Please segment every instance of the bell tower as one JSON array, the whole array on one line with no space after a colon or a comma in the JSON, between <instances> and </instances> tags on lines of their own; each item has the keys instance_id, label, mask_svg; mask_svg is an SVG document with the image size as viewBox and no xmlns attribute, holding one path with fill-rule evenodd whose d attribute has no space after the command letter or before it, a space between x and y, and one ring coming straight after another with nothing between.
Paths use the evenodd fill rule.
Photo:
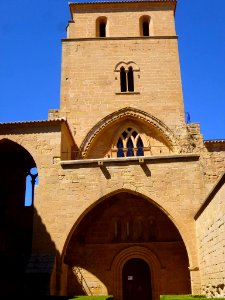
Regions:
<instances>
[{"instance_id":1,"label":"bell tower","mask_svg":"<svg viewBox=\"0 0 225 300\"><path fill-rule=\"evenodd\" d=\"M65 116L76 134L76 140L79 146L87 134L97 122L116 111L128 107L141 110L157 118L172 130L176 130L177 135L181 135L184 127L184 111L178 49L174 18L176 7L176 0L169 0L157 1L153 0L135 1L120 1L74 2L69 4L71 16L71 20L68 24L67 31L67 38L62 40L62 60L60 116Z\"/></svg>"}]
</instances>

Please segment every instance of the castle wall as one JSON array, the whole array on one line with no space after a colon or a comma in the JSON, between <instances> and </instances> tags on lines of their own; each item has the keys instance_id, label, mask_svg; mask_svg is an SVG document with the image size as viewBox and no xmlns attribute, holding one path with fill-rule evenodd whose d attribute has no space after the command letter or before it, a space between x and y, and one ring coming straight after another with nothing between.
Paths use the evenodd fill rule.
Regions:
<instances>
[{"instance_id":1,"label":"castle wall","mask_svg":"<svg viewBox=\"0 0 225 300\"><path fill-rule=\"evenodd\" d=\"M219 179L220 176L224 173L225 167L225 144L224 140L219 141L215 141L211 140L213 141L206 141L204 144L205 148L202 154L202 158L204 166L204 170L206 186L208 192L212 189L215 184Z\"/></svg>"},{"instance_id":2,"label":"castle wall","mask_svg":"<svg viewBox=\"0 0 225 300\"><path fill-rule=\"evenodd\" d=\"M213 297L225 297L225 249L225 199L225 178L224 173L218 184L214 188L209 196L206 200L207 203L198 215L196 222L197 237L199 250L199 262L201 277L202 292L208 296Z\"/></svg>"}]
</instances>

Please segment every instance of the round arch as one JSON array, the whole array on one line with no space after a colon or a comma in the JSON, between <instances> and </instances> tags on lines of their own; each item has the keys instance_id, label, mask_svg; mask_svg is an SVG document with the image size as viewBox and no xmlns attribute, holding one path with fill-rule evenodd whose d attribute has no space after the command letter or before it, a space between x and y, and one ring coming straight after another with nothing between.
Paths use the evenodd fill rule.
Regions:
<instances>
[{"instance_id":1,"label":"round arch","mask_svg":"<svg viewBox=\"0 0 225 300\"><path fill-rule=\"evenodd\" d=\"M149 267L151 274L151 278L152 292L153 300L159 299L160 283L160 278L163 271L163 267L160 261L155 253L146 247L140 246L132 246L119 252L114 258L111 265L111 269L113 273L113 278L115 295L117 300L122 300L122 271L124 266L127 261L133 258L138 258L142 259L146 262Z\"/></svg>"}]
</instances>

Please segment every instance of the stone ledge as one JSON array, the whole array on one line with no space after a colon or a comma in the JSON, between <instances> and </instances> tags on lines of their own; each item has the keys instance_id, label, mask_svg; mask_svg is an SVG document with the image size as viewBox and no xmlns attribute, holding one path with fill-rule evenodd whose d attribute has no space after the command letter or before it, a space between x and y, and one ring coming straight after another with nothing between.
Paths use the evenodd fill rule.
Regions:
<instances>
[{"instance_id":1,"label":"stone ledge","mask_svg":"<svg viewBox=\"0 0 225 300\"><path fill-rule=\"evenodd\" d=\"M146 40L163 39L178 39L178 38L177 34L176 36L143 36L125 37L96 37L78 38L64 38L60 40L63 42L72 42L89 41L102 41L119 40Z\"/></svg>"},{"instance_id":2,"label":"stone ledge","mask_svg":"<svg viewBox=\"0 0 225 300\"><path fill-rule=\"evenodd\" d=\"M170 160L177 161L188 160L195 161L199 159L199 155L195 154L184 154L180 155L171 155L149 156L128 157L114 158L104 158L90 159L68 160L60 161L61 166L65 167L68 166L85 165L89 164L99 166L103 166L104 164L111 165L117 164L120 163L120 164L133 163L143 164L147 162L155 162L160 161L160 163L168 163L172 161Z\"/></svg>"}]
</instances>

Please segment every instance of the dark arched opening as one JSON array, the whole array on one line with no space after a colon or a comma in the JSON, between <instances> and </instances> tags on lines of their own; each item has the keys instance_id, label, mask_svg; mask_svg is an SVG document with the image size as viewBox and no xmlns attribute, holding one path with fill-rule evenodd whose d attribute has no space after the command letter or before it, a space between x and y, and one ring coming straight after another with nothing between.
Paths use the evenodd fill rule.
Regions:
<instances>
[{"instance_id":1,"label":"dark arched opening","mask_svg":"<svg viewBox=\"0 0 225 300\"><path fill-rule=\"evenodd\" d=\"M96 19L96 37L106 37L106 32L107 22L107 18L103 16Z\"/></svg>"},{"instance_id":2,"label":"dark arched opening","mask_svg":"<svg viewBox=\"0 0 225 300\"><path fill-rule=\"evenodd\" d=\"M126 76L126 72L124 67L121 67L120 72L120 80L121 92L125 92L127 91Z\"/></svg>"},{"instance_id":3,"label":"dark arched opening","mask_svg":"<svg viewBox=\"0 0 225 300\"><path fill-rule=\"evenodd\" d=\"M117 143L117 150L118 148L117 153L117 157L124 157L123 147L123 143L121 138L120 137Z\"/></svg>"},{"instance_id":4,"label":"dark arched opening","mask_svg":"<svg viewBox=\"0 0 225 300\"><path fill-rule=\"evenodd\" d=\"M144 154L143 147L144 149L144 147L141 137L139 137L137 143L137 156L143 156Z\"/></svg>"},{"instance_id":5,"label":"dark arched opening","mask_svg":"<svg viewBox=\"0 0 225 300\"><path fill-rule=\"evenodd\" d=\"M0 255L1 273L5 275L0 282L0 289L1 293L16 292L22 292L23 288L23 282L28 261L31 254L32 244L33 217L34 211L33 200L30 206L25 206L26 179L28 174L32 168L36 168L35 162L29 152L16 143L6 139L0 141L0 216Z\"/></svg>"},{"instance_id":6,"label":"dark arched opening","mask_svg":"<svg viewBox=\"0 0 225 300\"><path fill-rule=\"evenodd\" d=\"M92 208L83 218L73 231L71 235L65 250L64 263L68 265L70 271L74 266L83 268L95 276L97 280L98 284L104 283L109 294L122 295L123 277L122 279L123 264L119 277L119 291L113 284L113 269L107 268L114 259L116 254L133 246L150 247L154 252L165 267L165 275L162 279L163 289L155 291L154 280L158 280L153 270L153 266L150 261L143 259L149 267L149 271L143 266L145 277L148 277L148 286L152 286L152 291L146 291L150 300L152 295L158 293L177 294L186 294L190 293L190 281L188 267L188 259L184 243L177 229L165 213L155 205L140 196L125 192L121 192L107 198ZM79 294L82 290L82 283L77 282L77 277L72 273L69 275L68 294ZM127 257L127 259L142 258L131 253L131 257ZM168 282L167 278L172 278L172 285ZM146 299L136 295L135 299ZM127 272L127 276L135 276L131 273ZM83 279L88 281L88 277ZM160 272L161 268L156 271ZM142 261L140 265L142 269Z\"/></svg>"},{"instance_id":7,"label":"dark arched opening","mask_svg":"<svg viewBox=\"0 0 225 300\"><path fill-rule=\"evenodd\" d=\"M148 21L144 21L142 24L143 36L149 36L149 22Z\"/></svg>"},{"instance_id":8,"label":"dark arched opening","mask_svg":"<svg viewBox=\"0 0 225 300\"><path fill-rule=\"evenodd\" d=\"M133 92L134 90L134 83L133 68L131 67L129 67L128 72L128 90L129 92Z\"/></svg>"},{"instance_id":9,"label":"dark arched opening","mask_svg":"<svg viewBox=\"0 0 225 300\"><path fill-rule=\"evenodd\" d=\"M102 37L106 37L106 23L105 22L101 22L99 25L99 36Z\"/></svg>"}]
</instances>

